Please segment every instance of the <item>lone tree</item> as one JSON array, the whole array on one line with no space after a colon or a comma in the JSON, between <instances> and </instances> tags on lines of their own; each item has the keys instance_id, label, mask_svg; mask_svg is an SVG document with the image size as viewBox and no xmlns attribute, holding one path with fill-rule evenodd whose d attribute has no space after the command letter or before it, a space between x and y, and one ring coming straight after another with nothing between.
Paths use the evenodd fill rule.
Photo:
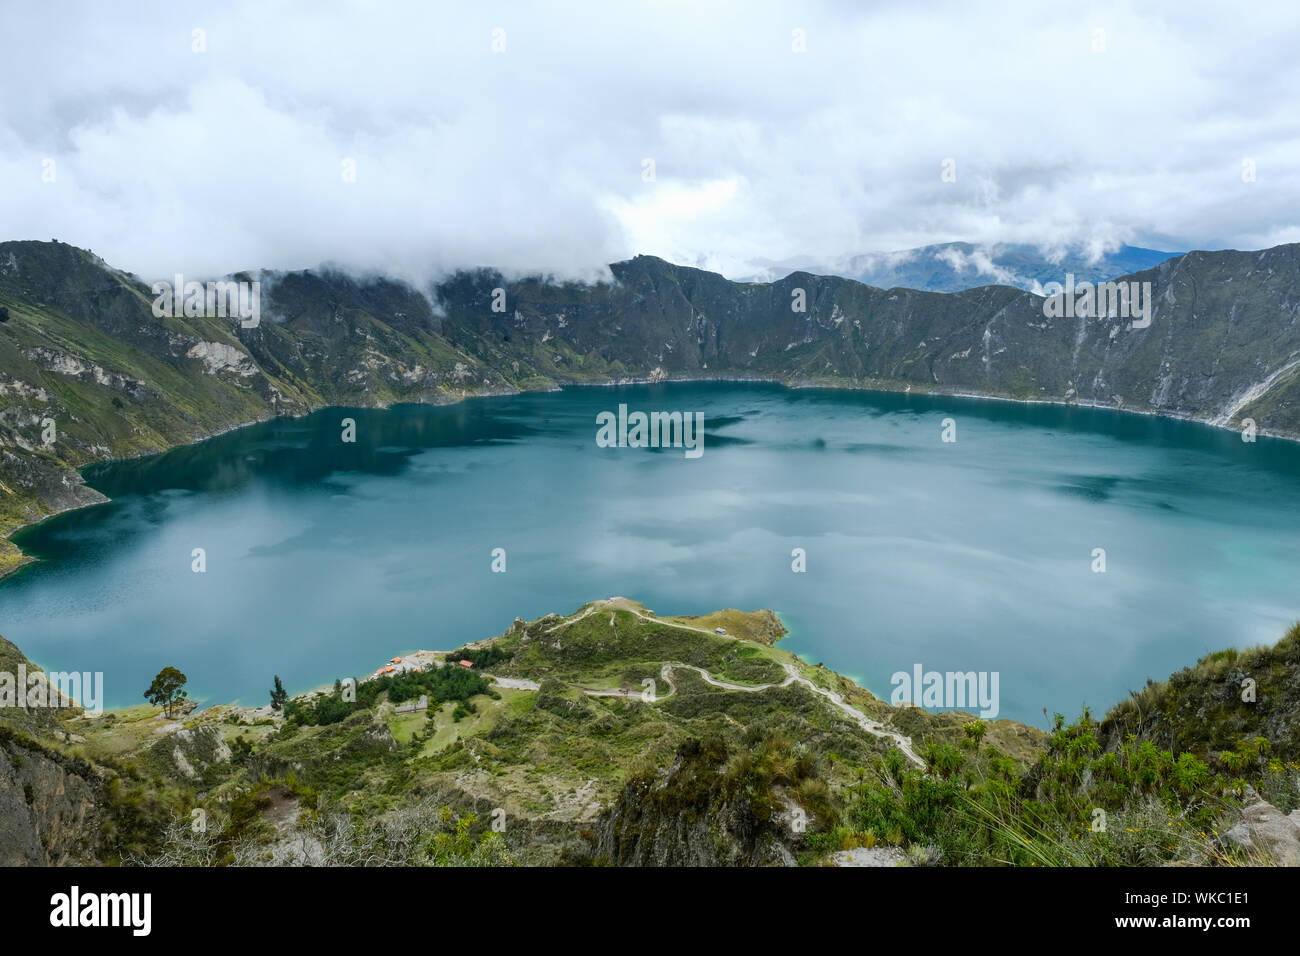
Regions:
<instances>
[{"instance_id":1,"label":"lone tree","mask_svg":"<svg viewBox=\"0 0 1300 956\"><path fill-rule=\"evenodd\" d=\"M278 711L282 709L287 700L288 696L278 675L274 675L274 686L270 693L270 702L273 709Z\"/></svg>"},{"instance_id":2,"label":"lone tree","mask_svg":"<svg viewBox=\"0 0 1300 956\"><path fill-rule=\"evenodd\" d=\"M188 696L182 688L187 682L187 677L175 667L167 666L157 675L144 695L151 704L162 707L166 716L170 719L177 705Z\"/></svg>"}]
</instances>

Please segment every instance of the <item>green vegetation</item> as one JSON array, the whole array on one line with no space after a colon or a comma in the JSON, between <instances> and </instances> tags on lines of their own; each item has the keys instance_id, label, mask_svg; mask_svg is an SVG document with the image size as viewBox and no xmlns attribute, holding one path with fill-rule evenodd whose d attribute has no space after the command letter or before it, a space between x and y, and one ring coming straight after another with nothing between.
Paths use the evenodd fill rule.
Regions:
<instances>
[{"instance_id":1,"label":"green vegetation","mask_svg":"<svg viewBox=\"0 0 1300 956\"><path fill-rule=\"evenodd\" d=\"M182 689L187 682L187 676L174 667L169 666L160 671L144 694L145 699L156 706L162 707L166 716L170 718L179 704L187 697L187 692Z\"/></svg>"},{"instance_id":2,"label":"green vegetation","mask_svg":"<svg viewBox=\"0 0 1300 956\"><path fill-rule=\"evenodd\" d=\"M688 838L666 848L644 840L642 836L667 830L707 832L714 861L728 865L758 865L781 861L779 848L792 832L829 825L837 814L817 755L781 734L770 735L760 728L753 728L733 742L718 734L686 739L678 746L666 780L657 768L646 767L630 777L614 809L609 861L621 865L684 865L700 862L700 849Z\"/></svg>"},{"instance_id":3,"label":"green vegetation","mask_svg":"<svg viewBox=\"0 0 1300 956\"><path fill-rule=\"evenodd\" d=\"M1266 766L1257 754L1268 742L1251 747L1255 760L1251 774L1230 779L1215 772L1191 752L1174 753L1131 735L1114 750L1105 750L1099 732L1103 726L1086 713L1070 726L1058 714L1045 752L1030 768L1022 768L992 747L980 748L979 724L969 725L965 747L931 743L925 750L927 774L909 766L897 750L890 751L853 790L838 828L809 837L809 849L819 851L885 844L924 846L934 861L952 865L1159 865L1176 861L1206 864L1249 862L1245 856L1226 850L1218 838L1222 821L1233 817L1250 782L1284 811L1297 804L1298 764Z\"/></svg>"},{"instance_id":4,"label":"green vegetation","mask_svg":"<svg viewBox=\"0 0 1300 956\"><path fill-rule=\"evenodd\" d=\"M270 694L270 702L272 709L279 711L283 709L288 699L288 695L279 676L274 674L274 684Z\"/></svg>"},{"instance_id":5,"label":"green vegetation","mask_svg":"<svg viewBox=\"0 0 1300 956\"><path fill-rule=\"evenodd\" d=\"M477 648L463 647L445 654L445 660L449 665L453 665L462 660L469 660L475 668L484 670L510 659L513 653L496 643Z\"/></svg>"},{"instance_id":6,"label":"green vegetation","mask_svg":"<svg viewBox=\"0 0 1300 956\"><path fill-rule=\"evenodd\" d=\"M1134 733L1177 752L1189 752L1223 772L1235 777L1246 769L1260 769L1271 761L1300 762L1300 710L1297 706L1296 674L1300 671L1300 625L1295 626L1274 646L1224 650L1207 656L1163 682L1148 681L1145 687L1111 709L1102 728L1108 747ZM1268 751L1260 751L1256 743L1261 738L1268 744Z\"/></svg>"},{"instance_id":7,"label":"green vegetation","mask_svg":"<svg viewBox=\"0 0 1300 956\"><path fill-rule=\"evenodd\" d=\"M462 716L470 711L465 703L473 696L481 694L494 695L491 686L481 674L459 666L448 665L424 670L409 669L395 674L381 676L361 683L355 687L355 701L345 699L342 681L336 681L332 692L309 701L295 699L288 701L285 707L285 718L299 725L326 725L340 722L356 712L373 708L382 696L394 704L416 699L422 695L428 695L429 708L434 709L444 702L457 702Z\"/></svg>"},{"instance_id":8,"label":"green vegetation","mask_svg":"<svg viewBox=\"0 0 1300 956\"><path fill-rule=\"evenodd\" d=\"M510 631L501 640L502 649L512 654L509 665L498 668L500 673L555 678L569 683L581 681L585 687L617 686L626 685L640 689L642 679L657 679L663 662L677 662L700 667L727 680L738 683L760 684L780 682L786 676L769 649L737 638L696 631L636 615L641 605L626 601L626 606L602 607L568 623L549 625L555 628L521 641L518 634Z\"/></svg>"},{"instance_id":9,"label":"green vegetation","mask_svg":"<svg viewBox=\"0 0 1300 956\"><path fill-rule=\"evenodd\" d=\"M458 816L450 809L425 801L380 820L355 814L317 812L318 794L291 775L280 779L263 779L234 799L227 810L205 819L201 829L178 820L169 827L153 854L130 861L150 865L181 866L267 865L282 866L510 866L515 864L499 833L486 829L473 812ZM280 837L289 826L299 837L288 845Z\"/></svg>"},{"instance_id":10,"label":"green vegetation","mask_svg":"<svg viewBox=\"0 0 1300 956\"><path fill-rule=\"evenodd\" d=\"M1283 813L1300 807L1300 770L1289 736L1300 702L1294 684L1297 628L1272 648L1214 654L1119 704L1100 722L1086 712L1070 725L1058 715L1049 734L1004 720L986 722L961 714L890 708L838 673L803 664L781 648L645 616L634 602L617 599L515 625L495 639L453 651L443 666L409 670L286 700L282 715L220 706L186 718L183 731L158 735L167 714L143 707L97 717L30 715L23 726L0 721L0 757L20 772L45 760L68 792L92 788L101 826L91 850L96 860L300 865L363 860L420 865L538 863L751 865L823 861L831 851L893 847L914 865L1235 865L1269 860L1228 843L1221 836L1237 819L1249 786ZM800 682L750 692L714 686L689 667L674 668L672 694L658 675L665 661L690 664L740 684L779 684L787 663L869 716L908 736L924 770ZM537 683L494 688L481 668ZM1198 700L1211 719L1197 731L1181 727ZM651 703L640 698L641 678L655 679L658 697ZM483 824L488 811L510 822L497 834ZM206 832L189 826L195 809L207 814ZM1241 701L1245 677L1255 680L1256 699ZM757 634L766 617L731 624ZM394 710L427 694L429 708ZM0 643L0 658L21 656L13 646Z\"/></svg>"},{"instance_id":11,"label":"green vegetation","mask_svg":"<svg viewBox=\"0 0 1300 956\"><path fill-rule=\"evenodd\" d=\"M775 614L765 611L748 613L733 609L727 609L700 616L675 616L662 619L666 622L680 623L710 631L721 626L730 637L767 645L774 645L787 631Z\"/></svg>"},{"instance_id":12,"label":"green vegetation","mask_svg":"<svg viewBox=\"0 0 1300 956\"><path fill-rule=\"evenodd\" d=\"M357 710L355 703L346 701L337 686L334 691L309 702L294 700L288 701L285 708L285 715L288 720L299 725L327 725L340 722Z\"/></svg>"}]
</instances>

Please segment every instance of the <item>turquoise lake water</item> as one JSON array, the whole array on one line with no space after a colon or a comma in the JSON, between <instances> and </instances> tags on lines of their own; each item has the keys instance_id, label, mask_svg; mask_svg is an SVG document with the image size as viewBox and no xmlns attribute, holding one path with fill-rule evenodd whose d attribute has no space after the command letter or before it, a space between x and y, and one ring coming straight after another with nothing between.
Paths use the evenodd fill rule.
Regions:
<instances>
[{"instance_id":1,"label":"turquoise lake water","mask_svg":"<svg viewBox=\"0 0 1300 956\"><path fill-rule=\"evenodd\" d=\"M504 631L515 618L570 612L591 599L625 595L662 614L769 607L792 629L783 646L853 677L887 699L892 673L914 669L1000 673L1000 716L1044 725L1043 709L1073 717L1085 703L1099 712L1132 690L1222 647L1275 642L1300 616L1300 446L1175 421L1096 410L960 399L730 384L675 384L621 388L586 388L382 411L333 409L252 426L159 456L87 468L87 481L114 500L52 519L14 537L39 562L0 582L0 632L47 669L104 672L107 706L135 705L157 670L173 664L189 675L192 697L262 703L276 673L293 692L370 671L392 655L420 648L447 649ZM704 455L692 461L679 449L599 448L595 416L622 403L632 410L704 413ZM505 548L507 573L492 573L492 549ZM793 548L806 550L807 573L791 571ZM206 573L191 572L192 549L206 550ZM340 440L345 416L356 420L356 443ZM1093 573L1093 549L1106 549L1107 573ZM943 419L956 421L957 442L941 442Z\"/></svg>"}]
</instances>

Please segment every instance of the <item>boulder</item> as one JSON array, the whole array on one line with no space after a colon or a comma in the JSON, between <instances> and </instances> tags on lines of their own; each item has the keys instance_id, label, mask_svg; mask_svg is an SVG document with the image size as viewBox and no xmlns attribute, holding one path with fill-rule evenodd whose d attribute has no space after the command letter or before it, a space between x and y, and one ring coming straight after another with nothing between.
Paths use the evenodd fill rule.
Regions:
<instances>
[{"instance_id":1,"label":"boulder","mask_svg":"<svg viewBox=\"0 0 1300 956\"><path fill-rule=\"evenodd\" d=\"M1224 834L1225 841L1236 847L1268 854L1278 865L1291 866L1300 866L1300 811L1293 811L1289 817L1260 797L1254 790L1249 789L1241 820Z\"/></svg>"}]
</instances>

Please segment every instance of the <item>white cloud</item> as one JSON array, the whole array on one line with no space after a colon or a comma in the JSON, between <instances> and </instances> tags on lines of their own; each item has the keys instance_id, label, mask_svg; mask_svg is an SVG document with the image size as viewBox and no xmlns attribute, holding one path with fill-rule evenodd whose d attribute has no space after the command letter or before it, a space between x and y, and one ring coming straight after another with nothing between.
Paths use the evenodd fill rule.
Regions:
<instances>
[{"instance_id":1,"label":"white cloud","mask_svg":"<svg viewBox=\"0 0 1300 956\"><path fill-rule=\"evenodd\" d=\"M1082 246L1096 253L1125 241L1160 248L1257 247L1300 235L1300 67L1290 48L1300 26L1300 8L1289 2L1254 4L1246 17L1215 4L1096 3L1069 11L1023 1L990 5L672 3L499 5L399 3L163 4L125 8L9 3L0 16L0 238L63 238L145 276L311 266L323 261L420 277L465 265L595 276L608 262L642 252L739 275L763 271L753 263L806 255L823 261L944 241ZM807 53L791 52L794 28L806 30ZM493 54L491 30L505 29L506 52ZM957 182L939 178L946 157L956 160ZM343 159L356 160L356 183L339 176ZM45 158L56 161L56 182L40 181ZM205 30L206 53L191 52L195 28ZM1241 181L1244 159L1255 161L1256 182ZM641 179L644 158L655 159L655 182ZM1093 52L1093 29L1105 30L1105 52Z\"/></svg>"}]
</instances>

